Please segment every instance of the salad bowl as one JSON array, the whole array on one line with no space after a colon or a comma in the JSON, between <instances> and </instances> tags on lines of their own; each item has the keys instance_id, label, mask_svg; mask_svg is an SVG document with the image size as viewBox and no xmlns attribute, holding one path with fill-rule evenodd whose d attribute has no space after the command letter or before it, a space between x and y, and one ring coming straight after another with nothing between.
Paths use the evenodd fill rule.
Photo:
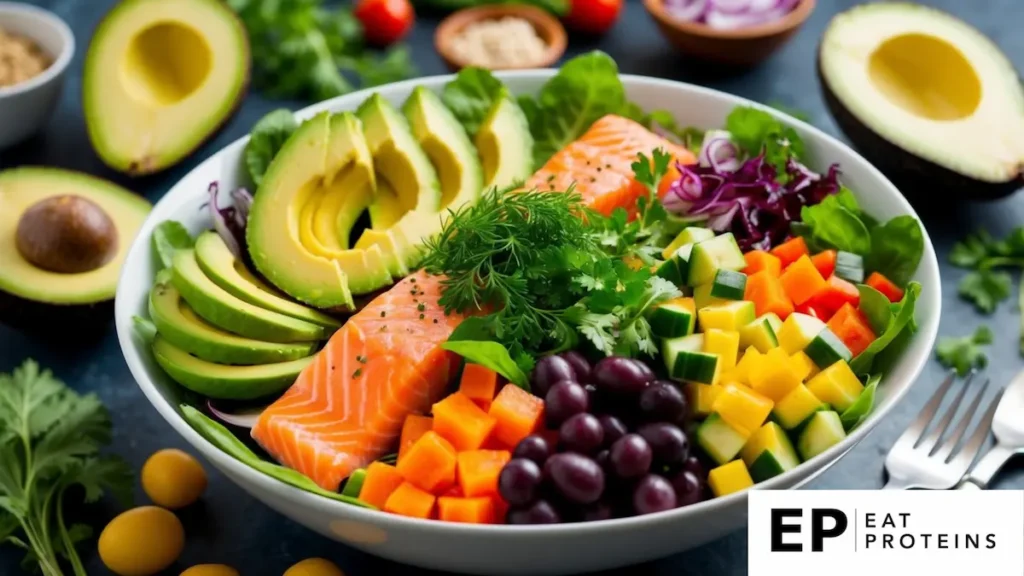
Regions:
<instances>
[{"instance_id":1,"label":"salad bowl","mask_svg":"<svg viewBox=\"0 0 1024 576\"><path fill-rule=\"evenodd\" d=\"M133 316L145 314L148 292L159 265L149 242L156 225L174 218L195 234L211 225L205 205L208 185L215 180L229 189L247 183L241 155L248 138L242 138L210 157L179 181L155 207L129 251L117 293L115 316L120 345L133 376L154 408L197 452L249 494L289 518L325 536L381 557L422 567L467 573L510 574L568 574L619 567L662 557L704 544L744 526L747 512L747 490L685 507L648 515L595 522L535 526L473 525L413 519L357 507L295 488L262 473L220 450L189 425L180 412L180 388L160 369L143 340L133 332ZM810 166L817 169L839 162L843 180L873 217L917 216L900 192L864 159L836 139L807 124L744 99L705 88L665 80L625 75L621 76L628 98L647 110L663 109L672 113L680 124L709 129L720 127L735 106L751 106L766 110L794 128L805 141ZM833 464L868 434L910 389L929 357L938 329L941 298L936 254L925 231L923 256L914 277L923 287L917 306L918 333L880 382L873 412L842 441L792 470L756 485L755 489L785 490L798 488ZM419 85L438 92L452 76L436 76L372 89L397 106ZM531 70L497 74L515 94L534 94L555 70ZM322 111L353 111L372 91L362 91L311 106L296 113L299 119L309 118Z\"/></svg>"}]
</instances>

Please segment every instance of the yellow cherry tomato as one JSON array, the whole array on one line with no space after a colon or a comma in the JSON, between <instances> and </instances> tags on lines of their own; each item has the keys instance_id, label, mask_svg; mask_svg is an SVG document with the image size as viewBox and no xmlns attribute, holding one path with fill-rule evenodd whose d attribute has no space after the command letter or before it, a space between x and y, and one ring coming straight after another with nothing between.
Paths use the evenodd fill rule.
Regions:
<instances>
[{"instance_id":1,"label":"yellow cherry tomato","mask_svg":"<svg viewBox=\"0 0 1024 576\"><path fill-rule=\"evenodd\" d=\"M229 566L221 564L203 564L190 567L180 574L180 576L239 576L239 572L233 568Z\"/></svg>"},{"instance_id":2,"label":"yellow cherry tomato","mask_svg":"<svg viewBox=\"0 0 1024 576\"><path fill-rule=\"evenodd\" d=\"M157 573L171 565L182 552L185 536L181 522L174 514L162 508L154 506L144 506L129 510L112 519L101 533L98 543L99 555L105 565L113 572L121 576L147 576Z\"/></svg>"},{"instance_id":3,"label":"yellow cherry tomato","mask_svg":"<svg viewBox=\"0 0 1024 576\"><path fill-rule=\"evenodd\" d=\"M344 576L344 574L335 564L328 560L321 558L311 558L299 562L288 569L283 576Z\"/></svg>"},{"instance_id":4,"label":"yellow cherry tomato","mask_svg":"<svg viewBox=\"0 0 1024 576\"><path fill-rule=\"evenodd\" d=\"M201 464L192 456L180 450L174 449L164 449L155 453L147 460L142 469L141 480L144 491L155 504L170 509L178 509L192 504L201 496L207 485L207 476Z\"/></svg>"}]
</instances>

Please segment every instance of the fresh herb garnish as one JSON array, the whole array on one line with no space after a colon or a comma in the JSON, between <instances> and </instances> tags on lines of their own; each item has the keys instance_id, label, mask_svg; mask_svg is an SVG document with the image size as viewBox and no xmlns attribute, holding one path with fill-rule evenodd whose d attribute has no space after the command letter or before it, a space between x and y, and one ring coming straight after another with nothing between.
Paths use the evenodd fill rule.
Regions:
<instances>
[{"instance_id":1,"label":"fresh herb garnish","mask_svg":"<svg viewBox=\"0 0 1024 576\"><path fill-rule=\"evenodd\" d=\"M994 312L998 304L1010 296L1012 288L1012 279L1006 271L998 271L986 268L981 268L966 275L958 285L958 294L964 299L972 303L979 312L990 314Z\"/></svg>"},{"instance_id":2,"label":"fresh herb garnish","mask_svg":"<svg viewBox=\"0 0 1024 576\"><path fill-rule=\"evenodd\" d=\"M167 220L156 226L153 231L152 242L153 248L160 262L164 268L169 268L173 261L174 254L179 250L193 248L194 241L189 233L181 223L173 220Z\"/></svg>"},{"instance_id":3,"label":"fresh herb garnish","mask_svg":"<svg viewBox=\"0 0 1024 576\"><path fill-rule=\"evenodd\" d=\"M507 89L501 81L494 77L490 71L479 67L468 67L462 69L453 80L446 84L442 92L442 99L445 104L464 127L471 137L475 135L484 119L492 108L495 102L504 97L511 97Z\"/></svg>"},{"instance_id":4,"label":"fresh herb garnish","mask_svg":"<svg viewBox=\"0 0 1024 576\"><path fill-rule=\"evenodd\" d=\"M66 525L65 506L71 486L84 488L84 501L95 502L108 490L125 503L131 500L132 473L126 463L114 456L100 456L99 449L111 441L111 425L108 413L95 395L80 395L55 378L49 370L41 371L34 361L28 360L11 374L0 374L0 523L0 543L9 542L27 551L26 563L37 565L45 576L62 576L61 559L66 560L75 576L87 576L75 546L93 533L91 527L84 524Z\"/></svg>"},{"instance_id":5,"label":"fresh herb garnish","mask_svg":"<svg viewBox=\"0 0 1024 576\"><path fill-rule=\"evenodd\" d=\"M783 125L777 118L762 110L750 107L737 107L731 111L726 120L726 129L740 148L750 156L764 155L766 161L775 167L779 175L784 175L787 162L790 158L799 159L804 155L805 147L801 137L791 128Z\"/></svg>"},{"instance_id":6,"label":"fresh herb garnish","mask_svg":"<svg viewBox=\"0 0 1024 576\"><path fill-rule=\"evenodd\" d=\"M993 333L988 326L983 325L978 327L972 335L961 337L945 337L940 339L936 347L936 355L939 362L945 367L954 369L959 376L964 377L971 369L986 367L988 359L982 346L991 344L993 340Z\"/></svg>"},{"instance_id":7,"label":"fresh herb garnish","mask_svg":"<svg viewBox=\"0 0 1024 576\"><path fill-rule=\"evenodd\" d=\"M507 349L499 343L491 341L461 340L454 340L450 339L441 346L447 350L457 353L468 362L478 364L495 371L510 382L530 392L530 386L527 371L523 370L513 358Z\"/></svg>"},{"instance_id":8,"label":"fresh herb garnish","mask_svg":"<svg viewBox=\"0 0 1024 576\"><path fill-rule=\"evenodd\" d=\"M970 235L954 245L949 257L951 263L959 267L973 269L961 281L958 287L958 293L964 299L974 304L978 311L987 314L994 312L998 304L1009 297L1012 289L1012 280L1008 273L997 268L1015 267L1024 268L1024 226L1013 231L1003 239L997 240L986 231L980 231Z\"/></svg>"},{"instance_id":9,"label":"fresh herb garnish","mask_svg":"<svg viewBox=\"0 0 1024 576\"><path fill-rule=\"evenodd\" d=\"M260 119L253 127L250 133L250 139L245 148L244 159L247 170L254 184L258 187L270 163L287 140L298 128L298 124L292 112L286 109L279 109L271 112Z\"/></svg>"}]
</instances>

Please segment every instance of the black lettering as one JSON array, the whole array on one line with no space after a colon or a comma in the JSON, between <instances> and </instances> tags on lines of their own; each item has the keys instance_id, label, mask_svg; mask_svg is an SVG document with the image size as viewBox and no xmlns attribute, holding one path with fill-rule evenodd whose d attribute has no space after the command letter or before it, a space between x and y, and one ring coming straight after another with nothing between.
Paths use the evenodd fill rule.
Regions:
<instances>
[{"instance_id":1,"label":"black lettering","mask_svg":"<svg viewBox=\"0 0 1024 576\"><path fill-rule=\"evenodd\" d=\"M875 528L875 513L865 513L865 528Z\"/></svg>"},{"instance_id":2,"label":"black lettering","mask_svg":"<svg viewBox=\"0 0 1024 576\"><path fill-rule=\"evenodd\" d=\"M965 534L966 541L966 545L965 547L969 548L978 549L980 544L980 534Z\"/></svg>"},{"instance_id":3,"label":"black lettering","mask_svg":"<svg viewBox=\"0 0 1024 576\"><path fill-rule=\"evenodd\" d=\"M887 513L886 514L882 523L882 528L895 528L895 523L893 518L891 514Z\"/></svg>"},{"instance_id":4,"label":"black lettering","mask_svg":"<svg viewBox=\"0 0 1024 576\"><path fill-rule=\"evenodd\" d=\"M874 543L877 539L877 535L873 534L870 533L866 535L865 540L865 549L870 548L870 544Z\"/></svg>"},{"instance_id":5,"label":"black lettering","mask_svg":"<svg viewBox=\"0 0 1024 576\"><path fill-rule=\"evenodd\" d=\"M923 540L923 547L928 550L929 544L929 538L933 535L926 533L925 534L921 534L921 536Z\"/></svg>"},{"instance_id":6,"label":"black lettering","mask_svg":"<svg viewBox=\"0 0 1024 576\"><path fill-rule=\"evenodd\" d=\"M905 549L910 549L914 548L915 542L915 537L911 534L902 534L900 537L900 546Z\"/></svg>"},{"instance_id":7,"label":"black lettering","mask_svg":"<svg viewBox=\"0 0 1024 576\"><path fill-rule=\"evenodd\" d=\"M845 532L848 525L848 521L846 516L842 511L835 509L812 509L812 527L811 531L812 545L812 551L819 552L823 551L823 542L825 538L834 538L839 536ZM832 528L828 529L824 529L824 522L825 518L829 518L833 520L834 524Z\"/></svg>"},{"instance_id":8,"label":"black lettering","mask_svg":"<svg viewBox=\"0 0 1024 576\"><path fill-rule=\"evenodd\" d=\"M995 534L987 534L986 537L987 544L986 547L988 549L995 549L996 547Z\"/></svg>"},{"instance_id":9,"label":"black lettering","mask_svg":"<svg viewBox=\"0 0 1024 576\"><path fill-rule=\"evenodd\" d=\"M787 543L783 542L783 535L789 533L801 533L801 528L799 524L793 524L785 523L783 519L790 518L802 518L802 511L799 509L772 509L771 514L771 552L802 552L803 548L801 543Z\"/></svg>"},{"instance_id":10,"label":"black lettering","mask_svg":"<svg viewBox=\"0 0 1024 576\"><path fill-rule=\"evenodd\" d=\"M888 549L892 549L893 545L893 534L883 534L883 548Z\"/></svg>"},{"instance_id":11,"label":"black lettering","mask_svg":"<svg viewBox=\"0 0 1024 576\"><path fill-rule=\"evenodd\" d=\"M911 513L899 513L899 515L902 519L903 520L903 524L902 528L906 529L907 527L907 522L909 518L910 514Z\"/></svg>"},{"instance_id":12,"label":"black lettering","mask_svg":"<svg viewBox=\"0 0 1024 576\"><path fill-rule=\"evenodd\" d=\"M938 534L938 549L948 549L948 534Z\"/></svg>"}]
</instances>

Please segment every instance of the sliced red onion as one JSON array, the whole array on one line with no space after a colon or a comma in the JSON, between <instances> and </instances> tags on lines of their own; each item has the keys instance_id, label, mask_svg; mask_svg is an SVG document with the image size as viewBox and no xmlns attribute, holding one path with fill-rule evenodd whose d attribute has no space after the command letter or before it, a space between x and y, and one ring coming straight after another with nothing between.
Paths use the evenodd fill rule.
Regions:
<instances>
[{"instance_id":1,"label":"sliced red onion","mask_svg":"<svg viewBox=\"0 0 1024 576\"><path fill-rule=\"evenodd\" d=\"M253 195L243 186L231 191L231 196L235 210L235 220L237 225L242 229L246 228L249 213L253 202Z\"/></svg>"},{"instance_id":2,"label":"sliced red onion","mask_svg":"<svg viewBox=\"0 0 1024 576\"><path fill-rule=\"evenodd\" d=\"M267 406L262 406L246 408L233 412L229 412L218 409L211 400L207 400L207 406L210 412L217 418L230 425L242 428L250 429L255 426L260 416Z\"/></svg>"},{"instance_id":3,"label":"sliced red onion","mask_svg":"<svg viewBox=\"0 0 1024 576\"><path fill-rule=\"evenodd\" d=\"M209 198L208 207L215 229L235 256L241 260L246 261L245 249L245 232L249 209L253 200L247 190L240 188L231 192L231 197L237 204L221 208L219 204L219 184L215 181L210 184L208 188Z\"/></svg>"},{"instance_id":4,"label":"sliced red onion","mask_svg":"<svg viewBox=\"0 0 1024 576\"><path fill-rule=\"evenodd\" d=\"M706 133L698 158L699 166L712 168L718 173L735 171L741 166L739 149L732 141L730 132L719 130L711 130Z\"/></svg>"},{"instance_id":5,"label":"sliced red onion","mask_svg":"<svg viewBox=\"0 0 1024 576\"><path fill-rule=\"evenodd\" d=\"M757 25L769 21L767 13L745 13L735 14L722 11L713 8L705 14L705 22L709 27L724 30L732 30Z\"/></svg>"},{"instance_id":6,"label":"sliced red onion","mask_svg":"<svg viewBox=\"0 0 1024 576\"><path fill-rule=\"evenodd\" d=\"M666 11L676 19L686 21L699 21L704 15L709 5L710 0L674 0L670 2L666 0L665 5Z\"/></svg>"},{"instance_id":7,"label":"sliced red onion","mask_svg":"<svg viewBox=\"0 0 1024 576\"><path fill-rule=\"evenodd\" d=\"M777 8L781 2L790 0L751 0L747 11L755 13L767 12Z\"/></svg>"},{"instance_id":8,"label":"sliced red onion","mask_svg":"<svg viewBox=\"0 0 1024 576\"><path fill-rule=\"evenodd\" d=\"M729 14L741 14L749 12L751 8L752 0L712 0L711 7L714 10Z\"/></svg>"}]
</instances>

